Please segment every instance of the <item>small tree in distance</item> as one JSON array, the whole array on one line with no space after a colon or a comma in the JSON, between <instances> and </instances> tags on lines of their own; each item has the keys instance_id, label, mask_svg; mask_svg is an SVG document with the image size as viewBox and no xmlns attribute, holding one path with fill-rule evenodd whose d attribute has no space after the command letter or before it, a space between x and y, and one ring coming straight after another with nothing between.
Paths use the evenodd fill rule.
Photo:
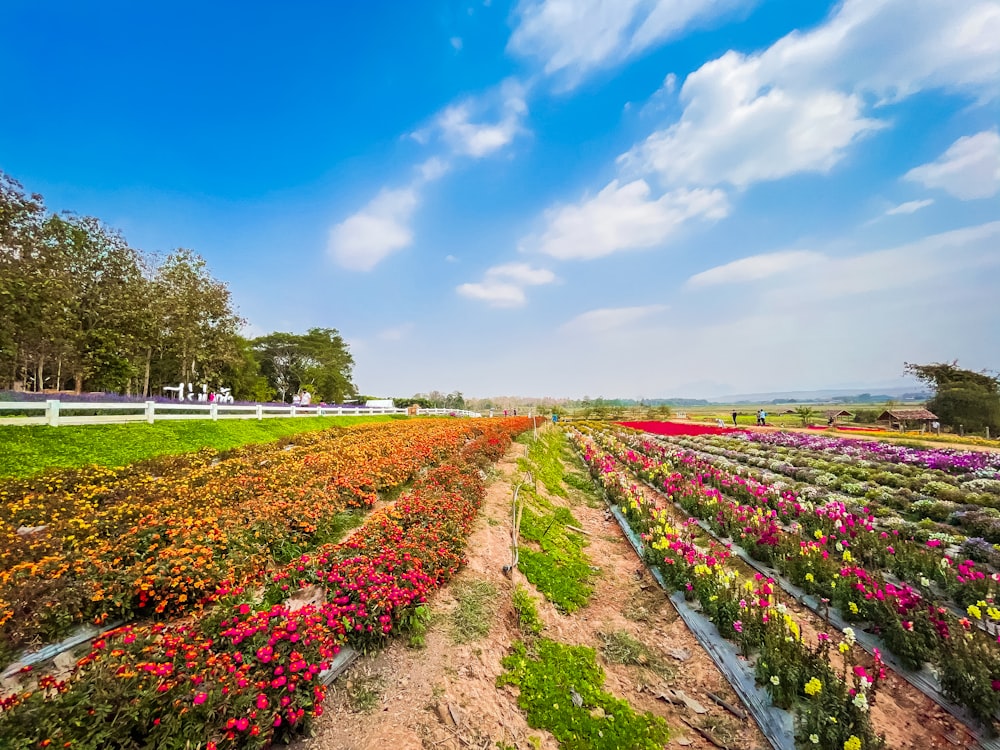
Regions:
<instances>
[{"instance_id":1,"label":"small tree in distance","mask_svg":"<svg viewBox=\"0 0 1000 750\"><path fill-rule=\"evenodd\" d=\"M795 408L795 414L801 418L803 427L807 426L810 422L818 413L810 406L800 406Z\"/></svg>"}]
</instances>

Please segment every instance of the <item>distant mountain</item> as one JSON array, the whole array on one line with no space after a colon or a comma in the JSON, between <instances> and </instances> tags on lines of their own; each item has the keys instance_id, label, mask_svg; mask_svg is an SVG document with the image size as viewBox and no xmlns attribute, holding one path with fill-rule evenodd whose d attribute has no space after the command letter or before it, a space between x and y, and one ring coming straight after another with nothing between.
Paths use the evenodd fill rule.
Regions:
<instances>
[{"instance_id":1,"label":"distant mountain","mask_svg":"<svg viewBox=\"0 0 1000 750\"><path fill-rule=\"evenodd\" d=\"M724 404L753 403L786 403L827 401L849 403L883 403L889 400L908 401L921 401L929 399L933 395L912 385L907 385L902 387L870 389L833 389L806 391L795 391L725 395L712 398L711 403Z\"/></svg>"}]
</instances>

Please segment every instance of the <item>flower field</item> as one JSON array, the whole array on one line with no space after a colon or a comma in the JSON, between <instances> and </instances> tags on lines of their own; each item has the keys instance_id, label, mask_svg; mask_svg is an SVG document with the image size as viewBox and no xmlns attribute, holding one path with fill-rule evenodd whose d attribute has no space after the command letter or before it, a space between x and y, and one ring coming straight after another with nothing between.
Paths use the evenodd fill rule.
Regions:
<instances>
[{"instance_id":1,"label":"flower field","mask_svg":"<svg viewBox=\"0 0 1000 750\"><path fill-rule=\"evenodd\" d=\"M802 744L832 748L877 746L879 740L868 714L883 667L879 649L866 664L854 656L853 632L825 634L792 619L775 598L778 587L769 577L740 575L732 564L729 542L740 545L753 559L774 567L783 580L814 596L857 628L863 628L879 637L885 655L904 669L931 668L940 697L959 706L982 725L991 726L1000 708L1000 609L995 605L999 579L992 544L960 535L961 523L971 513L997 518L997 455L933 450L924 451L877 443L776 433L653 437L629 430L604 428L573 436L592 472L646 538L650 552L671 585L699 601L705 614L755 662L757 675L779 705L795 708ZM661 489L663 500L652 503L632 477L638 477ZM926 506L950 502L939 522L922 515ZM706 538L697 521L712 533Z\"/></svg>"},{"instance_id":2,"label":"flower field","mask_svg":"<svg viewBox=\"0 0 1000 750\"><path fill-rule=\"evenodd\" d=\"M101 637L67 679L25 674L23 691L3 696L0 715L0 746L12 748L60 747L107 748L262 747L298 732L320 711L324 689L315 679L344 644L374 644L408 622L417 606L459 568L468 531L483 496L482 468L503 455L512 436L530 426L528 418L501 420L399 422L295 438L294 447L253 447L225 456L173 459L115 472L90 470L5 488L5 527L49 525L43 532L9 535L15 545L4 552L4 596L8 613L3 637L27 639L28 623L37 639L60 631L43 612L59 613L68 622L119 616L140 618ZM350 508L371 508L379 494L407 483L409 487L395 503L373 513L345 543L331 543L332 519ZM322 592L321 601L297 609L286 604L289 595L308 585ZM38 579L44 584L45 608L18 597L37 594Z\"/></svg>"}]
</instances>

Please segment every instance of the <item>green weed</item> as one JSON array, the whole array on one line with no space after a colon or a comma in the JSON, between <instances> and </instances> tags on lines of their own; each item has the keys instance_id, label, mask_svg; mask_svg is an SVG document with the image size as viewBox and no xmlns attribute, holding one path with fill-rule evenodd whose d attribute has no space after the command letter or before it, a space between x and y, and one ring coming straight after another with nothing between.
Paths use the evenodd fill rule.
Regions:
<instances>
[{"instance_id":1,"label":"green weed","mask_svg":"<svg viewBox=\"0 0 1000 750\"><path fill-rule=\"evenodd\" d=\"M518 619L518 626L524 634L532 636L540 634L545 627L539 616L535 600L525 587L518 585L513 592L512 601L514 609Z\"/></svg>"},{"instance_id":2,"label":"green weed","mask_svg":"<svg viewBox=\"0 0 1000 750\"><path fill-rule=\"evenodd\" d=\"M516 643L511 654L501 661L505 671L498 679L498 685L513 685L520 689L518 704L526 713L529 726L550 731L562 747L583 750L609 748L629 748L633 750L660 750L669 738L669 731L665 721L649 713L637 714L628 703L602 690L606 674L596 662L594 649L581 646L568 646L545 638L535 642L532 653L522 642Z\"/></svg>"}]
</instances>

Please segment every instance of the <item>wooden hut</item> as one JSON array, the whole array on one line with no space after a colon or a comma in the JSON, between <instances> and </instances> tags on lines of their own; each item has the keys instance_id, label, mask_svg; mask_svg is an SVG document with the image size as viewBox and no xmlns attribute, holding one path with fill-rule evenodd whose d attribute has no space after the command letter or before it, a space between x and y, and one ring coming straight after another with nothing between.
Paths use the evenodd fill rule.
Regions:
<instances>
[{"instance_id":1,"label":"wooden hut","mask_svg":"<svg viewBox=\"0 0 1000 750\"><path fill-rule=\"evenodd\" d=\"M888 426L894 429L902 429L921 428L930 430L933 422L937 421L938 417L926 409L920 408L910 408L908 409L892 409L886 410L878 417L877 422Z\"/></svg>"},{"instance_id":2,"label":"wooden hut","mask_svg":"<svg viewBox=\"0 0 1000 750\"><path fill-rule=\"evenodd\" d=\"M824 417L828 423L832 423L853 418L855 416L852 412L842 409L833 409L824 411Z\"/></svg>"}]
</instances>

